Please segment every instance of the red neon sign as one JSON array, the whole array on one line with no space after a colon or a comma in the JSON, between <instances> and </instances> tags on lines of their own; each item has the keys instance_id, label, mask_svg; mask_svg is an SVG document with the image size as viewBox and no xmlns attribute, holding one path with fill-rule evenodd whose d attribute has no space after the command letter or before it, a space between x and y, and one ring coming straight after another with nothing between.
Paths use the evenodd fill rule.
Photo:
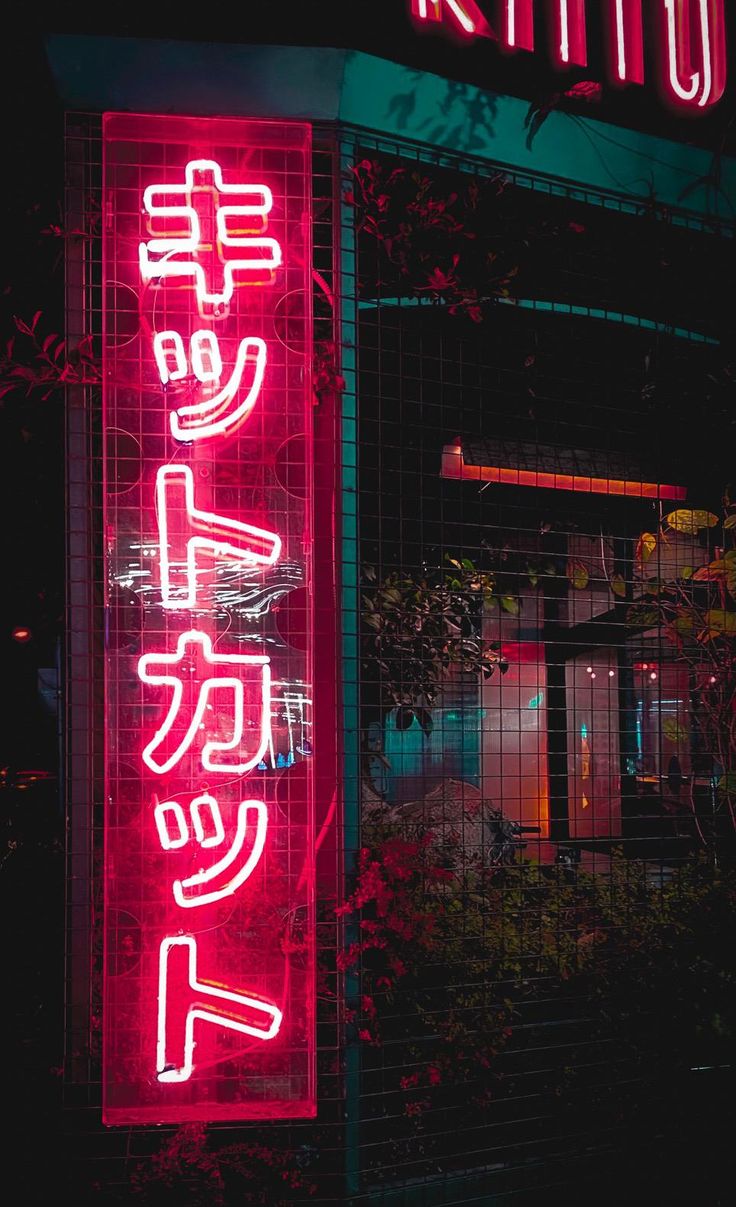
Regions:
<instances>
[{"instance_id":1,"label":"red neon sign","mask_svg":"<svg viewBox=\"0 0 736 1207\"><path fill-rule=\"evenodd\" d=\"M107 225L104 245L105 313L105 543L108 597L106 636L106 792L103 1119L110 1124L303 1117L315 1114L312 699L313 626L310 606L294 645L282 636L271 615L286 590L311 587L311 491L295 496L278 477L279 449L300 437L306 482L311 482L310 151L310 129L301 124L107 114L103 128ZM116 599L132 590L142 604L142 629L131 634ZM288 341L280 318L288 297Z\"/></svg>"},{"instance_id":2,"label":"red neon sign","mask_svg":"<svg viewBox=\"0 0 736 1207\"><path fill-rule=\"evenodd\" d=\"M706 111L721 99L726 85L727 65L724 0L655 0L651 6L655 20L654 57L666 99L678 107L696 113ZM497 0L492 27L474 0L410 0L410 10L418 25L443 23L448 30L470 39L485 37L495 39L504 51L535 50L534 0ZM610 78L615 84L645 83L645 75L642 0L604 0L603 14ZM587 65L586 0L550 0L551 58L559 69Z\"/></svg>"}]
</instances>

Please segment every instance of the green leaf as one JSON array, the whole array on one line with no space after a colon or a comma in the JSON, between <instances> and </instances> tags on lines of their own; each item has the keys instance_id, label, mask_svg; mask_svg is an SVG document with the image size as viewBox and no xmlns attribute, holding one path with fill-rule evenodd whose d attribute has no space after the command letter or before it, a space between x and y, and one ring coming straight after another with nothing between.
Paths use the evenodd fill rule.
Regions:
<instances>
[{"instance_id":1,"label":"green leaf","mask_svg":"<svg viewBox=\"0 0 736 1207\"><path fill-rule=\"evenodd\" d=\"M680 577L684 580L689 580L693 577L694 569L691 565L686 565L681 568L680 573Z\"/></svg>"},{"instance_id":2,"label":"green leaf","mask_svg":"<svg viewBox=\"0 0 736 1207\"><path fill-rule=\"evenodd\" d=\"M693 632L694 626L694 618L692 613L684 609L678 609L678 613L671 625L679 636L688 636Z\"/></svg>"},{"instance_id":3,"label":"green leaf","mask_svg":"<svg viewBox=\"0 0 736 1207\"><path fill-rule=\"evenodd\" d=\"M731 529L736 527L736 514L732 514L725 519L723 525L723 529Z\"/></svg>"},{"instance_id":4,"label":"green leaf","mask_svg":"<svg viewBox=\"0 0 736 1207\"><path fill-rule=\"evenodd\" d=\"M662 731L666 739L671 742L685 744L688 740L688 734L686 729L673 717L667 717L662 724Z\"/></svg>"},{"instance_id":5,"label":"green leaf","mask_svg":"<svg viewBox=\"0 0 736 1207\"><path fill-rule=\"evenodd\" d=\"M665 522L676 531L685 534L693 535L705 528L711 528L718 524L718 517L709 511L702 510L678 509L668 514L665 518Z\"/></svg>"},{"instance_id":6,"label":"green leaf","mask_svg":"<svg viewBox=\"0 0 736 1207\"><path fill-rule=\"evenodd\" d=\"M657 538L649 532L645 532L640 535L636 551L635 557L638 562L642 564L646 564L656 548L657 542Z\"/></svg>"},{"instance_id":7,"label":"green leaf","mask_svg":"<svg viewBox=\"0 0 736 1207\"><path fill-rule=\"evenodd\" d=\"M625 598L626 594L626 583L623 576L620 574L615 574L611 580L611 589L615 595L621 598Z\"/></svg>"},{"instance_id":8,"label":"green leaf","mask_svg":"<svg viewBox=\"0 0 736 1207\"><path fill-rule=\"evenodd\" d=\"M692 576L693 582L713 581L723 576L725 571L725 561L722 559L718 559L705 566L699 567Z\"/></svg>"},{"instance_id":9,"label":"green leaf","mask_svg":"<svg viewBox=\"0 0 736 1207\"><path fill-rule=\"evenodd\" d=\"M584 590L588 585L590 577L587 567L580 561L574 560L568 563L567 572L568 579L575 590Z\"/></svg>"},{"instance_id":10,"label":"green leaf","mask_svg":"<svg viewBox=\"0 0 736 1207\"><path fill-rule=\"evenodd\" d=\"M727 635L731 636L736 635L736 612L719 609L712 609L705 613L706 626L712 632L718 635Z\"/></svg>"},{"instance_id":11,"label":"green leaf","mask_svg":"<svg viewBox=\"0 0 736 1207\"><path fill-rule=\"evenodd\" d=\"M657 623L659 616L658 610L652 607L648 607L644 605L634 605L627 610L627 624L637 627L651 627Z\"/></svg>"},{"instance_id":12,"label":"green leaf","mask_svg":"<svg viewBox=\"0 0 736 1207\"><path fill-rule=\"evenodd\" d=\"M647 579L644 588L647 595L658 595L662 590L666 588L666 580L656 577Z\"/></svg>"},{"instance_id":13,"label":"green leaf","mask_svg":"<svg viewBox=\"0 0 736 1207\"><path fill-rule=\"evenodd\" d=\"M500 597L500 602L503 610L513 615L518 615L520 611L520 606L518 600L512 596L505 595Z\"/></svg>"}]
</instances>

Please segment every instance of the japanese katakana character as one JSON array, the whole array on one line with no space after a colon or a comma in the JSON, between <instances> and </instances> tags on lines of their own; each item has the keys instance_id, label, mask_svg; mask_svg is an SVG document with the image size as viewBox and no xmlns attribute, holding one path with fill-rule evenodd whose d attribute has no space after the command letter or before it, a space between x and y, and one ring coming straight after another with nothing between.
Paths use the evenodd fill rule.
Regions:
<instances>
[{"instance_id":1,"label":"japanese katakana character","mask_svg":"<svg viewBox=\"0 0 736 1207\"><path fill-rule=\"evenodd\" d=\"M154 817L162 847L166 850L177 850L187 846L207 850L222 847L230 836L230 842L224 855L206 869L202 868L187 878L173 881L173 895L178 905L185 909L212 903L232 895L247 881L258 864L264 849L268 825L268 811L264 802L257 800L244 800L239 804L234 835L228 836L219 805L216 799L207 792L193 799L190 805L191 829L183 807L175 799L156 803Z\"/></svg>"},{"instance_id":2,"label":"japanese katakana character","mask_svg":"<svg viewBox=\"0 0 736 1207\"><path fill-rule=\"evenodd\" d=\"M141 276L144 281L193 278L200 311L209 306L219 310L227 306L233 295L236 274L246 284L269 283L282 261L281 245L273 238L262 236L274 201L270 189L262 184L224 184L221 166L214 160L191 160L185 167L185 184L154 184L144 190L143 205L150 219L153 237L139 244L139 261ZM241 204L221 204L231 199L238 198ZM183 222L185 230L176 229L173 224Z\"/></svg>"},{"instance_id":3,"label":"japanese katakana character","mask_svg":"<svg viewBox=\"0 0 736 1207\"><path fill-rule=\"evenodd\" d=\"M210 558L233 560L251 566L269 566L277 562L281 549L281 541L277 534L227 517L197 509L194 505L194 479L190 467L168 465L159 468L156 481L156 502L159 538L162 607L169 609L191 609L197 606L197 563L202 554Z\"/></svg>"},{"instance_id":4,"label":"japanese katakana character","mask_svg":"<svg viewBox=\"0 0 736 1207\"><path fill-rule=\"evenodd\" d=\"M283 1016L278 1007L254 994L226 990L221 984L202 981L198 978L197 961L197 938L183 935L165 938L160 945L157 1035L157 1079L162 1082L182 1082L188 1080L194 1072L195 1022L204 1022L264 1041L272 1039L279 1033Z\"/></svg>"},{"instance_id":5,"label":"japanese katakana character","mask_svg":"<svg viewBox=\"0 0 736 1207\"><path fill-rule=\"evenodd\" d=\"M202 329L193 333L190 342L191 375L205 386L199 401L180 406L170 414L170 425L173 436L178 440L185 442L230 435L238 429L251 413L260 395L267 361L266 342L256 336L240 340L233 370L227 383L210 397L206 396L206 388L213 388L221 379L223 366L218 337L214 332ZM164 386L190 376L183 340L178 331L163 331L154 336L153 347L160 378ZM252 364L253 369L251 385L241 393L240 388L246 366Z\"/></svg>"},{"instance_id":6,"label":"japanese katakana character","mask_svg":"<svg viewBox=\"0 0 736 1207\"><path fill-rule=\"evenodd\" d=\"M201 745L201 767L212 772L245 774L258 764L267 749L270 736L270 659L265 655L224 654L214 653L209 635L196 631L188 631L178 636L176 653L153 653L142 656L138 663L138 676L147 684L170 687L173 693L168 712L153 738L143 750L142 758L151 771L160 775L169 773L194 744ZM213 696L228 692L233 705L227 724L231 736L213 736L212 731L220 727L215 710L209 706ZM246 686L250 689L246 700Z\"/></svg>"}]
</instances>

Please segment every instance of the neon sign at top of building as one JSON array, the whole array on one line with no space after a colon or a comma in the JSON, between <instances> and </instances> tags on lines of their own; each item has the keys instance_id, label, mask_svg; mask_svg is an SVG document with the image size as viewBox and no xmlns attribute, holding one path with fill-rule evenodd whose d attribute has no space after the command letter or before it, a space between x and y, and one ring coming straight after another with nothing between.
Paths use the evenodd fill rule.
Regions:
<instances>
[{"instance_id":1,"label":"neon sign at top of building","mask_svg":"<svg viewBox=\"0 0 736 1207\"><path fill-rule=\"evenodd\" d=\"M654 0L647 7L655 21L654 57L666 97L679 108L703 114L720 100L725 88L727 67L724 0ZM487 18L476 0L410 0L411 12L418 23L444 23L448 29L469 39L483 37L495 40L504 51L535 51L534 0L496 0L491 21ZM603 0L602 11L610 79L618 85L645 83L643 0ZM550 0L552 62L560 69L588 66L588 37L585 0Z\"/></svg>"}]
</instances>

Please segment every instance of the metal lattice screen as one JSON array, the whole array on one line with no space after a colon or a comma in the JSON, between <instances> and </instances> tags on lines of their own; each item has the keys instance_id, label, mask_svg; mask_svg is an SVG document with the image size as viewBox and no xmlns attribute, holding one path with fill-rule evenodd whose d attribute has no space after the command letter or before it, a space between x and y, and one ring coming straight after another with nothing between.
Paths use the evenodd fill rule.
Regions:
<instances>
[{"instance_id":1,"label":"metal lattice screen","mask_svg":"<svg viewBox=\"0 0 736 1207\"><path fill-rule=\"evenodd\" d=\"M725 415L717 281L732 252L731 232L619 198L578 194L562 186L361 138L343 162L357 221L356 313L361 644L359 669L362 845L357 894L373 929L359 946L362 976L356 1026L363 1033L359 1112L361 1185L366 1200L394 1203L475 1202L621 1192L608 1184L617 1161L636 1162L656 1140L636 1109L637 1094L659 1111L669 1090L653 1073L658 1058L620 1025L629 1010L652 1010L652 997L606 1005L584 945L647 928L654 948L676 902L687 900L690 870L707 830L716 845L731 841L717 785L724 768L713 730L697 718L706 691L719 691L709 660L696 667L682 657L659 605L669 582L686 581L719 552L710 530L665 521L679 508L720 508L729 467L718 451ZM489 296L464 295L439 228L475 214L476 255L488 254L477 231L491 232L499 270ZM476 637L496 652L491 675L469 666ZM405 936L382 892L414 919ZM466 231L454 227L459 262L467 255ZM433 626L431 610L446 610L450 624ZM455 650L438 669L437 648Z\"/></svg>"},{"instance_id":2,"label":"metal lattice screen","mask_svg":"<svg viewBox=\"0 0 736 1207\"><path fill-rule=\"evenodd\" d=\"M102 549L100 391L94 383L69 391L67 455L68 553L68 628L66 652L67 980L65 1107L69 1184L81 1198L101 1193L113 1201L127 1201L130 1194L155 1195L160 1184L161 1163L173 1162L175 1181L194 1188L201 1173L202 1128L101 1127L101 1046L103 790L102 664L105 628ZM336 800L334 761L322 760L317 775L317 878L319 889L317 924L319 960L317 1017L319 1120L263 1128L216 1126L208 1132L223 1174L246 1194L266 1195L273 1202L318 1198L339 1203L343 1192L343 1092L339 1058L336 890L342 874L342 855L335 830ZM313 256L317 285L314 306L315 357L327 374L315 396L313 430L316 462L325 468L315 484L315 556L321 568L315 591L317 636L322 657L334 658L335 557L332 525L336 427L333 401L334 320L333 316L335 180L330 136L321 135L313 146ZM69 341L89 340L96 356L101 348L101 133L99 117L71 114L67 124L67 223L78 235L67 244L67 312ZM323 675L326 681L315 701L315 724L335 731L335 676ZM298 494L299 481L287 484Z\"/></svg>"},{"instance_id":3,"label":"metal lattice screen","mask_svg":"<svg viewBox=\"0 0 736 1207\"><path fill-rule=\"evenodd\" d=\"M630 1108L642 1083L659 1111L664 1088L595 1007L598 987L579 950L648 911L653 932L714 810L715 768L693 715L698 699L649 607L632 624L629 610L646 604L646 581L706 563L712 553L706 532L680 532L643 555L641 541L677 506L718 508L727 451L718 435L718 397L710 421L694 420L708 378L720 375L718 283L732 252L728 232L612 196L595 196L415 149L342 133L339 152L327 131L314 139L315 437L323 470L317 585L327 613L341 588L343 662L331 692L323 687L323 724L341 703L339 793L327 773L318 790L324 826L319 832L318 1119L316 1123L209 1129L208 1148L227 1154L234 1147L255 1172L238 1189L264 1201L458 1203L599 1192L624 1152L641 1152L651 1135ZM154 1185L162 1151L171 1159L172 1185L198 1186L197 1136L188 1154L172 1129L99 1128L99 871L102 845L99 662L102 640L98 394L91 388L70 394L68 452L70 634L67 649L68 920L67 1123L77 1191L103 1186L113 1202ZM519 259L512 290L479 301L482 318L421 297L384 269L379 246L345 196L363 159L431 182L429 191L445 198L470 186L500 196L493 235ZM71 336L99 338L99 131L97 119L75 116L67 127L67 214L84 236L70 247L67 296ZM493 651L493 674L453 661L433 699L409 689L436 679L431 646L406 666L405 622L417 616L416 588L427 581L423 607L437 606L437 583L463 611L459 635ZM373 861L412 925L395 946L393 969L367 948L354 961L343 956L376 920L376 898L359 892ZM379 656L367 614L390 577L400 643L389 660ZM332 526L333 472L343 485L340 526ZM335 915L357 884L362 911ZM335 633L325 623L321 648L334 650ZM492 600L473 584L479 576L494 584Z\"/></svg>"}]
</instances>

